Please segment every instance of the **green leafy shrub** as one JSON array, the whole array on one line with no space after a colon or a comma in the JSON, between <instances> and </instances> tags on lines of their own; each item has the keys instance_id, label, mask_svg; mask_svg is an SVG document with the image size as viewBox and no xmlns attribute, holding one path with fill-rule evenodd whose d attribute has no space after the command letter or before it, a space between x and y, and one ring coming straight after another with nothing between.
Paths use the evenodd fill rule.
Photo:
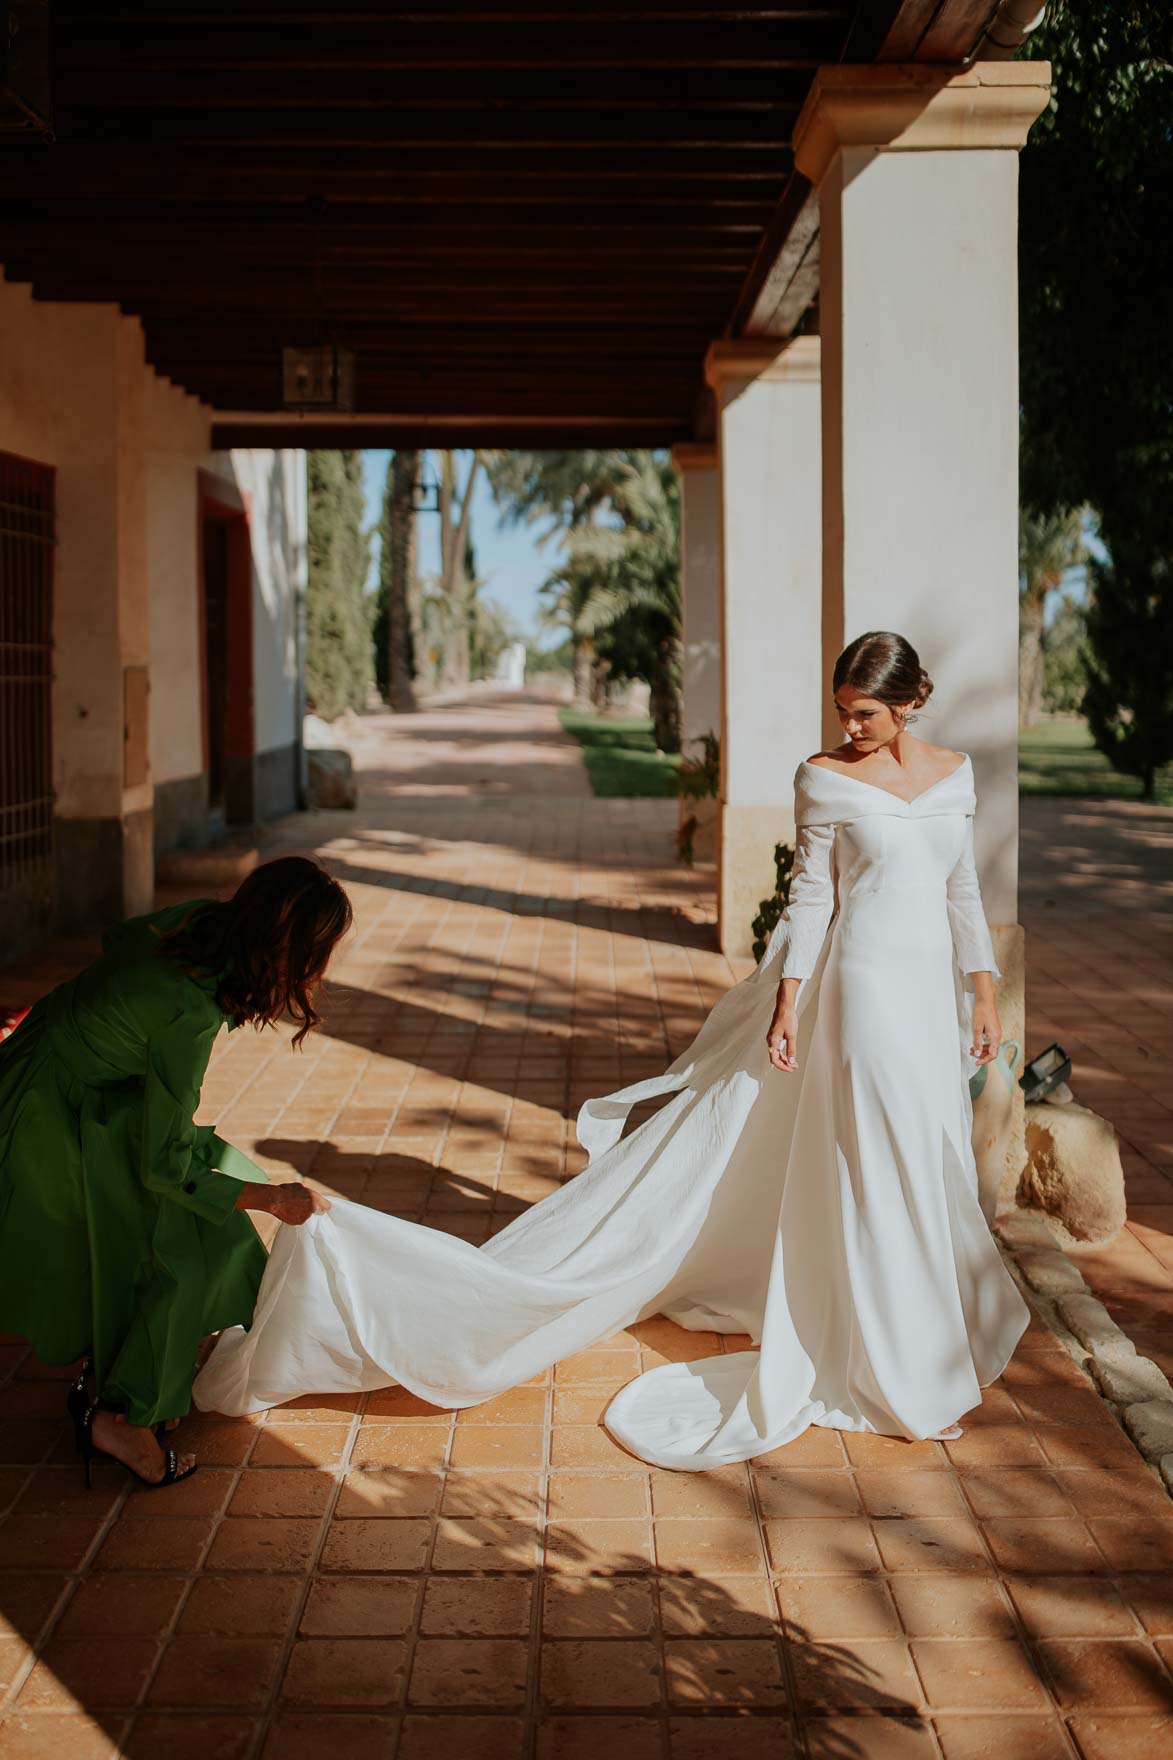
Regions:
<instances>
[{"instance_id":1,"label":"green leafy shrub","mask_svg":"<svg viewBox=\"0 0 1173 1760\"><path fill-rule=\"evenodd\" d=\"M760 962L763 957L771 935L788 904L795 857L793 847L780 843L775 846L776 888L772 896L760 902L759 912L750 925L754 936L753 953L755 961Z\"/></svg>"}]
</instances>

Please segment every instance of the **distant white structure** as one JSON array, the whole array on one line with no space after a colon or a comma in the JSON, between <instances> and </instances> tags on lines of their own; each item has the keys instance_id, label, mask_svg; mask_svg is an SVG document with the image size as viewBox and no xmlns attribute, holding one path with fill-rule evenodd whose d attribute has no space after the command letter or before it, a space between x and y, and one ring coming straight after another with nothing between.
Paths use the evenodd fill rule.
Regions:
<instances>
[{"instance_id":1,"label":"distant white structure","mask_svg":"<svg viewBox=\"0 0 1173 1760\"><path fill-rule=\"evenodd\" d=\"M507 646L499 657L496 670L495 680L501 687L509 689L522 689L525 683L526 649L524 642L516 641Z\"/></svg>"}]
</instances>

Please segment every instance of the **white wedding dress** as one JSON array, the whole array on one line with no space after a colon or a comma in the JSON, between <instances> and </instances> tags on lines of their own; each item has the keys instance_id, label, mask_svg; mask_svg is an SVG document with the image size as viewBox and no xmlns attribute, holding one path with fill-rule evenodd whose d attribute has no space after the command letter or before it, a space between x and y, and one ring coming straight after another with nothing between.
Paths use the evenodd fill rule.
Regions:
<instances>
[{"instance_id":1,"label":"white wedding dress","mask_svg":"<svg viewBox=\"0 0 1173 1760\"><path fill-rule=\"evenodd\" d=\"M963 973L995 968L972 855L973 778L969 760L910 802L843 773L805 763L796 774L797 851L789 906L757 971L719 1000L694 1042L665 1075L584 1105L577 1124L589 1167L482 1247L346 1202L277 1237L251 1328L223 1334L194 1386L200 1407L241 1415L311 1392L354 1392L399 1383L431 1403L458 1408L482 1402L641 1318L661 1311L687 1328L751 1334L761 1349L660 1366L631 1381L612 1401L604 1422L620 1443L653 1465L696 1471L746 1459L791 1440L811 1424L924 1439L949 1426L975 1405L1010 1357L1029 1317L979 1209L967 1081L969 1025ZM764 1045L780 977L801 976L799 1072L775 1072ZM662 1096L666 1104L625 1139L622 1125L635 1103Z\"/></svg>"}]
</instances>

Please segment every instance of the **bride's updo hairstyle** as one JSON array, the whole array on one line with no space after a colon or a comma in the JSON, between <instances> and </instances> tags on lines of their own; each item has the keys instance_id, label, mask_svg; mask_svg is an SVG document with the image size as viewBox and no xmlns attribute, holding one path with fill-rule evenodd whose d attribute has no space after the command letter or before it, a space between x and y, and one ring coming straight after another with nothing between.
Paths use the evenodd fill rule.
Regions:
<instances>
[{"instance_id":1,"label":"bride's updo hairstyle","mask_svg":"<svg viewBox=\"0 0 1173 1760\"><path fill-rule=\"evenodd\" d=\"M844 649L836 662L833 675L833 691L845 686L889 706L911 704L914 711L924 707L932 693L933 682L921 664L918 654L906 638L894 632L872 631L859 636ZM915 719L911 711L905 721Z\"/></svg>"}]
</instances>

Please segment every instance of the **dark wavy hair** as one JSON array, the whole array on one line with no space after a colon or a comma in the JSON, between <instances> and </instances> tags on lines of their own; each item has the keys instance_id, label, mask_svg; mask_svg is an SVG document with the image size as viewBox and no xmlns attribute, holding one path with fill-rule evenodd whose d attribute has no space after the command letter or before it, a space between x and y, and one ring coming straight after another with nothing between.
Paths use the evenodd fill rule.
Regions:
<instances>
[{"instance_id":1,"label":"dark wavy hair","mask_svg":"<svg viewBox=\"0 0 1173 1760\"><path fill-rule=\"evenodd\" d=\"M197 908L161 940L161 951L187 972L217 975L216 1001L222 1012L237 1025L250 1022L261 1028L288 1014L299 1026L292 1043L298 1047L321 1018L312 1000L336 945L352 924L352 905L338 881L317 864L303 857L282 857L258 867L243 882L230 900Z\"/></svg>"},{"instance_id":2,"label":"dark wavy hair","mask_svg":"<svg viewBox=\"0 0 1173 1760\"><path fill-rule=\"evenodd\" d=\"M833 691L847 685L868 697L889 705L911 704L913 709L922 709L932 693L933 681L921 664L918 654L906 638L893 632L872 631L859 636L844 649L836 662L833 674Z\"/></svg>"}]
</instances>

